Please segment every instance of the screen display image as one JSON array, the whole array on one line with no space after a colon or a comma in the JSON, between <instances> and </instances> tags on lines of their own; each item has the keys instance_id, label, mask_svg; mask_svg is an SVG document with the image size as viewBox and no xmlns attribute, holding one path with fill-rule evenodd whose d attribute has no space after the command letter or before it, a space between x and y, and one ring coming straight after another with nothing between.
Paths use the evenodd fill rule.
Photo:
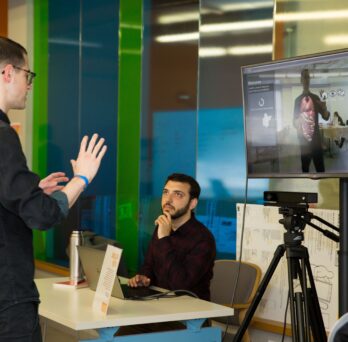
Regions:
<instances>
[{"instance_id":1,"label":"screen display image","mask_svg":"<svg viewBox=\"0 0 348 342\"><path fill-rule=\"evenodd\" d=\"M342 50L324 54L307 56L294 59L282 60L265 64L242 67L245 135L247 159L247 172L249 178L298 177L305 178L348 177L348 50Z\"/></svg>"}]
</instances>

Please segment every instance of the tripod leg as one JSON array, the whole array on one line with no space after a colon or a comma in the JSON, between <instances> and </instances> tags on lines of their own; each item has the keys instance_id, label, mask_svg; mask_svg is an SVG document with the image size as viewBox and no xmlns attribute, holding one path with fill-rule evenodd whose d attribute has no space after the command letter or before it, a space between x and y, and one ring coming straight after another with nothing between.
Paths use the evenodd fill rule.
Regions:
<instances>
[{"instance_id":1,"label":"tripod leg","mask_svg":"<svg viewBox=\"0 0 348 342\"><path fill-rule=\"evenodd\" d=\"M314 341L323 342L327 342L327 337L325 327L322 316L319 301L313 276L309 260L308 251L307 251L307 257L305 260L305 264L307 271L308 276L310 285L310 288L307 288L307 292L309 313L309 321L314 339Z\"/></svg>"},{"instance_id":2,"label":"tripod leg","mask_svg":"<svg viewBox=\"0 0 348 342\"><path fill-rule=\"evenodd\" d=\"M296 308L295 314L296 318L296 325L292 324L292 329L296 331L297 341L310 341L311 332L315 342L327 342L327 337L322 317L314 280L310 265L308 251L306 247L300 246L296 248L292 248L289 252L290 258L298 258L295 263L295 259L293 264L297 265L297 270L292 276L295 280L297 272L299 277L302 293L296 293L293 298L295 298ZM309 288L307 285L307 274L310 286Z\"/></svg>"},{"instance_id":3,"label":"tripod leg","mask_svg":"<svg viewBox=\"0 0 348 342\"><path fill-rule=\"evenodd\" d=\"M302 306L304 314L303 320L305 329L304 332L306 339L310 340L310 333L309 312L309 303L307 281L306 263L305 261L306 259L307 249L303 248L305 249L305 255L301 260L301 269L302 273L299 273L300 277L300 282L303 296L302 297Z\"/></svg>"},{"instance_id":4,"label":"tripod leg","mask_svg":"<svg viewBox=\"0 0 348 342\"><path fill-rule=\"evenodd\" d=\"M285 245L279 245L276 250L274 254L273 258L259 286L257 290L254 298L250 305L248 310L243 321L236 334L233 341L236 342L240 342L255 312L260 301L275 270L281 258L285 252Z\"/></svg>"},{"instance_id":5,"label":"tripod leg","mask_svg":"<svg viewBox=\"0 0 348 342\"><path fill-rule=\"evenodd\" d=\"M293 342L307 342L308 340L306 336L306 330L304 322L305 316L303 310L303 303L302 292L294 292L294 280L299 279L300 266L297 253L293 251L295 251L294 247L287 248L288 279L290 307L291 320L292 336Z\"/></svg>"},{"instance_id":6,"label":"tripod leg","mask_svg":"<svg viewBox=\"0 0 348 342\"><path fill-rule=\"evenodd\" d=\"M299 341L303 342L308 341L308 337L307 336L304 322L305 318L305 316L303 313L303 298L301 293L296 291L294 300L295 304L297 322L298 330Z\"/></svg>"}]
</instances>

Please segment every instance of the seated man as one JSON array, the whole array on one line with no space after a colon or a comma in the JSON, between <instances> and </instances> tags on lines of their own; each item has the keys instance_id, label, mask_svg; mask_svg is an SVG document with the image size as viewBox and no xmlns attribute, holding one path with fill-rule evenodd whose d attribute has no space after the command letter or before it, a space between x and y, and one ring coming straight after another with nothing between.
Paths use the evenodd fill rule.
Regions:
<instances>
[{"instance_id":1,"label":"seated man","mask_svg":"<svg viewBox=\"0 0 348 342\"><path fill-rule=\"evenodd\" d=\"M200 193L200 187L196 180L185 174L174 173L167 178L162 195L162 214L155 221L156 227L146 255L144 263L139 273L128 281L132 287L153 285L172 290L188 290L194 293L201 299L210 300L210 281L213 275L213 267L216 254L215 240L211 232L200 222L196 219L193 211L197 204Z\"/></svg>"}]
</instances>

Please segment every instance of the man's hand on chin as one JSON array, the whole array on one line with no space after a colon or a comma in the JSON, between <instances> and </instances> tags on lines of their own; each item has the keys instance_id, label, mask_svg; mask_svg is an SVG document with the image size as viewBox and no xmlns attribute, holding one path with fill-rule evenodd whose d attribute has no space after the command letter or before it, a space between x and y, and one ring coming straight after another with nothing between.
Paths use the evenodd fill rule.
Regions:
<instances>
[{"instance_id":1,"label":"man's hand on chin","mask_svg":"<svg viewBox=\"0 0 348 342\"><path fill-rule=\"evenodd\" d=\"M170 235L172 228L172 221L171 216L169 212L166 211L155 220L155 224L158 225L158 239L160 239L162 238Z\"/></svg>"}]
</instances>

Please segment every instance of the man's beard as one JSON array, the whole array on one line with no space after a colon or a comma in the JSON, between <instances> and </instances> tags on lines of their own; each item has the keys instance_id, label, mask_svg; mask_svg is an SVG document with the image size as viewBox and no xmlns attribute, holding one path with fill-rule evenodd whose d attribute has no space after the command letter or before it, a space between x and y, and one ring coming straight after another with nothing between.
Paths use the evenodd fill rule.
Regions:
<instances>
[{"instance_id":1,"label":"man's beard","mask_svg":"<svg viewBox=\"0 0 348 342\"><path fill-rule=\"evenodd\" d=\"M188 202L188 204L184 207L180 209L179 209L171 215L172 220L173 219L177 219L185 215L190 209L190 202Z\"/></svg>"}]
</instances>

